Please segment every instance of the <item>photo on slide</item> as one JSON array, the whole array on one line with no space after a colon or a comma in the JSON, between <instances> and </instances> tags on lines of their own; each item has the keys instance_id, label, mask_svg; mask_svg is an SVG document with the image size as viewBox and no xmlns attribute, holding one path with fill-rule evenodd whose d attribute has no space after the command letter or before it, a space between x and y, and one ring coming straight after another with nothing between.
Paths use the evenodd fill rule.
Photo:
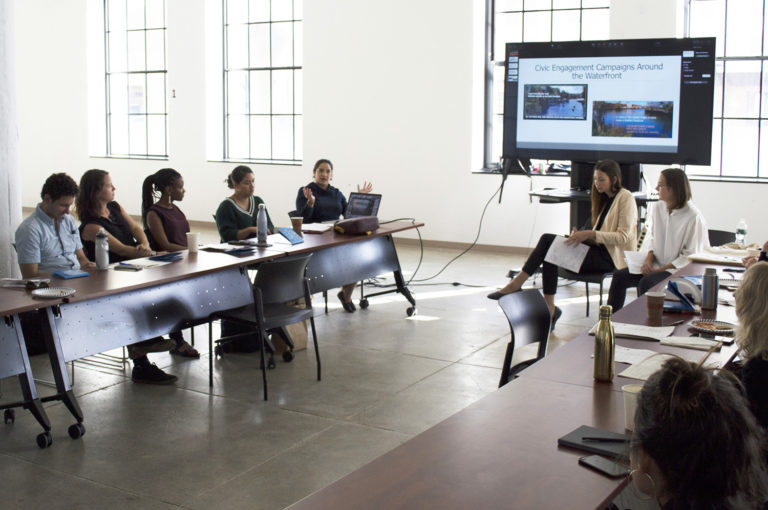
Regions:
<instances>
[{"instance_id":1,"label":"photo on slide","mask_svg":"<svg viewBox=\"0 0 768 510\"><path fill-rule=\"evenodd\" d=\"M572 85L526 84L524 88L524 119L561 120L586 120L587 84Z\"/></svg>"},{"instance_id":2,"label":"photo on slide","mask_svg":"<svg viewBox=\"0 0 768 510\"><path fill-rule=\"evenodd\" d=\"M592 136L605 137L668 138L672 138L673 114L674 106L673 101L593 101L592 106Z\"/></svg>"}]
</instances>

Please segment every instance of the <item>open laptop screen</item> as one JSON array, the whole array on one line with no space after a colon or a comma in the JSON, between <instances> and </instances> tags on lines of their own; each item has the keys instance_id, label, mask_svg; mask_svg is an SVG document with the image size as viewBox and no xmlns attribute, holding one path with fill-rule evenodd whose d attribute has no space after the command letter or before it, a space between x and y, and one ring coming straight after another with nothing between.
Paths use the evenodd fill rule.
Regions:
<instances>
[{"instance_id":1,"label":"open laptop screen","mask_svg":"<svg viewBox=\"0 0 768 510\"><path fill-rule=\"evenodd\" d=\"M382 195L377 194L352 192L349 197L348 203L345 214L345 218L353 218L363 216L375 216L377 215Z\"/></svg>"}]
</instances>

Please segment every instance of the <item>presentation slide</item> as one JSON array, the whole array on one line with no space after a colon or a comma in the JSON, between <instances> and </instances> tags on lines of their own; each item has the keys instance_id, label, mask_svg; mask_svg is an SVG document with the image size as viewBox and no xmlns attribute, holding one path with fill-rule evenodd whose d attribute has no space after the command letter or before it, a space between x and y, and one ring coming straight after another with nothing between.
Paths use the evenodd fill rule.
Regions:
<instances>
[{"instance_id":1,"label":"presentation slide","mask_svg":"<svg viewBox=\"0 0 768 510\"><path fill-rule=\"evenodd\" d=\"M644 57L634 56L579 58L519 58L519 67L517 104L522 106L517 113L517 147L522 148L576 149L581 150L630 150L657 152L677 152L680 102L681 55Z\"/></svg>"}]
</instances>

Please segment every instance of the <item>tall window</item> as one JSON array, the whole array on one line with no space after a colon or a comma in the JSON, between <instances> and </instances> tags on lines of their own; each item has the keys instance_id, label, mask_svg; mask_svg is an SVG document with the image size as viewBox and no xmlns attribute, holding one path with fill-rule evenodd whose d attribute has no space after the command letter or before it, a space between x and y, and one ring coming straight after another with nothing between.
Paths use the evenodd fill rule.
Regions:
<instances>
[{"instance_id":1,"label":"tall window","mask_svg":"<svg viewBox=\"0 0 768 510\"><path fill-rule=\"evenodd\" d=\"M537 42L609 39L609 0L486 0L487 12L492 13L488 20L487 28L489 35L489 60L486 67L486 107L484 168L490 168L497 164L502 153L504 73L504 51L506 42Z\"/></svg>"},{"instance_id":2,"label":"tall window","mask_svg":"<svg viewBox=\"0 0 768 510\"><path fill-rule=\"evenodd\" d=\"M110 156L157 158L167 158L166 58L165 53L165 0L104 0L105 42L106 124L107 141L106 154Z\"/></svg>"},{"instance_id":3,"label":"tall window","mask_svg":"<svg viewBox=\"0 0 768 510\"><path fill-rule=\"evenodd\" d=\"M224 0L224 70L223 74L224 108L224 159L294 164L301 162L302 154L302 0Z\"/></svg>"},{"instance_id":4,"label":"tall window","mask_svg":"<svg viewBox=\"0 0 768 510\"><path fill-rule=\"evenodd\" d=\"M711 165L707 167L688 165L687 173L727 178L731 177L768 178L768 86L765 82L767 78L764 70L768 59L768 49L766 45L765 0L710 0L704 1L688 0L688 35L695 37L713 36L717 38L712 154Z\"/></svg>"}]
</instances>

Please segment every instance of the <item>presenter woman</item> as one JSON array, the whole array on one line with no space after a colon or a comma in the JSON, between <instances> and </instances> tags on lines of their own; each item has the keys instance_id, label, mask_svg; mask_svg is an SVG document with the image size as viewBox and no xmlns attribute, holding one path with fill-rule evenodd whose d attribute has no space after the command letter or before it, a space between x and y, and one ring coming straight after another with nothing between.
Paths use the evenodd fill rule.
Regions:
<instances>
[{"instance_id":1,"label":"presenter woman","mask_svg":"<svg viewBox=\"0 0 768 510\"><path fill-rule=\"evenodd\" d=\"M151 249L170 252L188 249L186 233L190 231L189 224L183 212L173 202L182 200L185 194L184 181L181 175L176 170L169 168L164 168L149 176L145 179L142 188L142 217ZM184 340L183 335L179 330L168 335L177 345L169 352L183 357L194 358L200 358L200 353L194 347ZM154 199L159 195L158 201Z\"/></svg>"},{"instance_id":2,"label":"presenter woman","mask_svg":"<svg viewBox=\"0 0 768 510\"><path fill-rule=\"evenodd\" d=\"M643 294L655 285L670 276L673 271L687 264L689 255L705 250L709 245L706 222L697 208L690 202L691 196L690 186L685 172L678 168L671 168L661 171L656 188L659 194L659 201L652 210L651 228L647 241L651 245L641 269L641 274L631 274L628 268L620 269L614 273L609 292L608 304L612 306L614 312L623 307L627 288L638 286L638 294Z\"/></svg>"},{"instance_id":3,"label":"presenter woman","mask_svg":"<svg viewBox=\"0 0 768 510\"><path fill-rule=\"evenodd\" d=\"M221 202L215 214L215 219L222 243L236 240L241 240L257 236L257 218L259 205L265 203L259 196L254 196L255 186L255 177L252 170L248 166L240 165L233 169L226 181L229 188L233 190L233 194ZM268 227L268 233L274 233L274 227L267 211Z\"/></svg>"},{"instance_id":4,"label":"presenter woman","mask_svg":"<svg viewBox=\"0 0 768 510\"><path fill-rule=\"evenodd\" d=\"M620 166L617 162L610 160L601 160L595 165L591 195L591 216L592 230L574 230L565 242L569 247L584 243L590 246L580 269L580 273L610 272L626 266L623 251L636 249L637 209L634 198L630 192L622 187ZM554 298L557 288L558 271L556 265L543 261L556 235L552 234L543 234L521 270L505 287L488 295L489 299L497 299L506 294L518 291L529 277L542 265L544 297L550 309L553 329L562 312L554 303Z\"/></svg>"},{"instance_id":5,"label":"presenter woman","mask_svg":"<svg viewBox=\"0 0 768 510\"><path fill-rule=\"evenodd\" d=\"M344 215L347 207L347 201L341 191L330 185L333 174L333 163L327 159L320 159L315 164L313 170L313 182L298 190L296 201L296 211L302 216L305 223L317 223L338 220L340 216ZM343 286L337 296L341 302L345 311L353 313L356 309L351 297L356 285L354 282ZM363 186L357 185L358 192L367 193L372 190L372 183L364 182Z\"/></svg>"},{"instance_id":6,"label":"presenter woman","mask_svg":"<svg viewBox=\"0 0 768 510\"><path fill-rule=\"evenodd\" d=\"M672 358L646 381L638 398L630 454L633 468L629 488L635 490L637 499L655 501L662 510L695 509L725 510L748 509L763 509L768 497L768 476L764 462L763 437L734 378L725 370L719 374L678 358ZM637 508L631 504L619 504L620 508Z\"/></svg>"},{"instance_id":7,"label":"presenter woman","mask_svg":"<svg viewBox=\"0 0 768 510\"><path fill-rule=\"evenodd\" d=\"M102 228L107 232L110 263L135 258L145 257L152 254L146 236L140 227L115 200L115 189L108 171L93 169L85 172L80 180L79 193L76 200L76 211L81 223L79 228L85 252L91 260L95 260L95 238ZM128 353L134 364L132 380L139 383L162 384L172 383L178 378L163 371L148 360L146 353L166 351L172 348L173 342L157 337L128 346Z\"/></svg>"}]
</instances>

